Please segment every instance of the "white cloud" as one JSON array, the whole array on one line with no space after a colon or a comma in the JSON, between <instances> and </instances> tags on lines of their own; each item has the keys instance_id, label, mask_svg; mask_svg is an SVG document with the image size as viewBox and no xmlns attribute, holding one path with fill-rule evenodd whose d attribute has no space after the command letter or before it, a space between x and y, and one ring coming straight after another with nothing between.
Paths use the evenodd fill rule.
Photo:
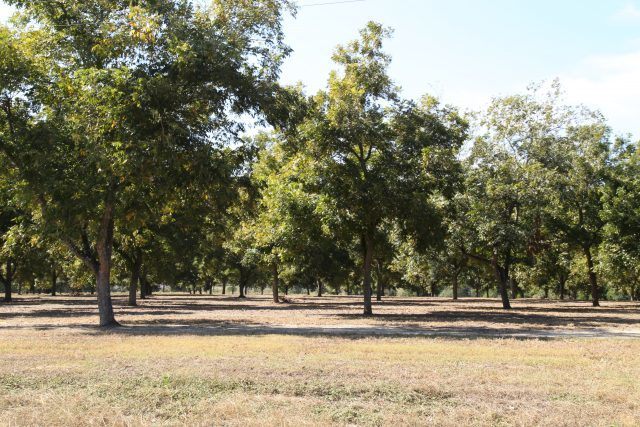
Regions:
<instances>
[{"instance_id":1,"label":"white cloud","mask_svg":"<svg viewBox=\"0 0 640 427\"><path fill-rule=\"evenodd\" d=\"M629 2L621 9L614 13L612 17L614 21L623 22L640 22L640 9L635 3Z\"/></svg>"},{"instance_id":2,"label":"white cloud","mask_svg":"<svg viewBox=\"0 0 640 427\"><path fill-rule=\"evenodd\" d=\"M584 104L589 107L599 109L608 119L616 133L631 133L636 137L640 137L640 50L622 54L594 56L586 58L575 70L561 77L561 81L571 102Z\"/></svg>"}]
</instances>

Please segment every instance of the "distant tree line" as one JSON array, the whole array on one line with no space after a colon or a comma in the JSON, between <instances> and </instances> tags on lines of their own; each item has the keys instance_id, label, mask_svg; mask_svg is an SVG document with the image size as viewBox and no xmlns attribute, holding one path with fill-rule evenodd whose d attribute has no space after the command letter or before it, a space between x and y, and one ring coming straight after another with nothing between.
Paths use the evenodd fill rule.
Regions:
<instances>
[{"instance_id":1,"label":"distant tree line","mask_svg":"<svg viewBox=\"0 0 640 427\"><path fill-rule=\"evenodd\" d=\"M364 315L372 314L372 299L394 294L500 297L505 309L518 297L590 299L595 307L603 299L640 299L640 145L625 136L615 136L599 112L563 103L559 83L532 86L525 94L495 98L486 110L468 115L427 95L418 101L405 99L387 72L391 60L382 47L391 30L370 22L356 40L335 49L335 67L325 89L309 96L301 87L282 87L278 82L280 66L289 53L282 30L282 17L296 9L286 0L214 0L209 8L196 7L188 0L122 1L7 1L20 10L10 25L0 27L0 277L6 303L14 292L96 292L101 326L116 325L111 298L111 288L128 289L130 306L163 287L195 293L236 290L241 298L249 291L270 292L277 304L287 292L364 294Z\"/></svg>"}]
</instances>

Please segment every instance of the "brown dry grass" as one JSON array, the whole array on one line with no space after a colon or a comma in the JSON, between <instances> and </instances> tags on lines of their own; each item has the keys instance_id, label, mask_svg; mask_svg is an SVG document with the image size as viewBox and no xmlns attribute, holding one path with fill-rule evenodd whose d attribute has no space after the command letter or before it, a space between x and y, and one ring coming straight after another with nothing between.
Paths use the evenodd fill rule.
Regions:
<instances>
[{"instance_id":1,"label":"brown dry grass","mask_svg":"<svg viewBox=\"0 0 640 427\"><path fill-rule=\"evenodd\" d=\"M273 333L275 325L337 326L346 324L366 329L416 328L466 332L485 327L499 333L514 330L572 331L581 329L624 331L637 329L640 318L638 305L608 303L597 311L581 303L516 302L514 312L503 313L497 301L465 300L457 303L433 299L390 299L376 307L378 318L361 319L358 299L344 297L319 300L297 297L288 305L275 305L259 297L245 301L216 297L162 296L146 301L138 308L117 307L118 319L131 327L105 332L92 327L97 318L91 299L65 297L20 300L12 305L0 306L0 425L392 425L640 425L640 339L502 339L496 338L424 337L307 336L304 328L294 333ZM264 329L249 336L240 326L245 324Z\"/></svg>"}]
</instances>

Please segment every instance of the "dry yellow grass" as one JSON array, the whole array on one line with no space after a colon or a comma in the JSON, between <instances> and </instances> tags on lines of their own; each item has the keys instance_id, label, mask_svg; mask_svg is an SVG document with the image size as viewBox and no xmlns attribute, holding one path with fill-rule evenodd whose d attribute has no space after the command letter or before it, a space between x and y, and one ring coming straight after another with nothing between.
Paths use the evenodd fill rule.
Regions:
<instances>
[{"instance_id":1,"label":"dry yellow grass","mask_svg":"<svg viewBox=\"0 0 640 427\"><path fill-rule=\"evenodd\" d=\"M0 306L0 425L42 425L55 426L98 425L394 425L640 425L640 339L508 339L425 337L306 336L303 330L293 334L247 334L233 326L244 322L255 325L337 325L341 323L365 327L392 328L397 325L427 328L451 323L466 331L476 323L500 330L527 329L570 330L574 328L629 330L637 327L637 305L609 304L597 315L583 305L561 304L558 316L548 311L550 304L532 300L515 304L521 308L503 319L493 312L496 302L464 302L391 300L377 309L386 315L376 319L357 319L358 306L335 304L357 300L327 299L323 308L301 307L311 301L299 299L291 306L275 306L262 299L239 303L253 308L231 307L239 301L172 296L153 299L138 309L118 308L121 322L136 326L107 332L88 326L95 322L95 314L89 300L61 298L61 302L24 300L12 306ZM535 316L527 326L526 313L544 315L547 323ZM585 316L568 310L585 308Z\"/></svg>"}]
</instances>

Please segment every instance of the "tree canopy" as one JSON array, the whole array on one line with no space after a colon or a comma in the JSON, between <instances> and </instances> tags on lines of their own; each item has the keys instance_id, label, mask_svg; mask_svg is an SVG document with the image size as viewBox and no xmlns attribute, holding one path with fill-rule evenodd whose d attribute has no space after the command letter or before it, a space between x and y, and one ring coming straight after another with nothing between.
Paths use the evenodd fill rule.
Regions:
<instances>
[{"instance_id":1,"label":"tree canopy","mask_svg":"<svg viewBox=\"0 0 640 427\"><path fill-rule=\"evenodd\" d=\"M22 289L97 293L101 326L116 326L111 293L125 291L130 306L162 289L193 292L238 289L240 297L270 287L274 303L286 303L288 292L363 294L363 315L373 315L373 290L380 301L386 294L499 296L506 310L521 296L588 298L597 307L602 299L637 299L640 295L640 147L628 136L616 135L598 111L565 104L559 83L532 85L526 93L495 98L483 112L463 113L427 94L419 100L406 99L389 74L391 59L383 47L393 31L370 21L353 41L336 48L326 87L311 95L302 86L284 87L278 83L280 68L290 51L284 42L282 18L296 9L286 0L216 0L204 8L185 0L129 1L106 0L38 2L10 0L19 11L9 26L0 26L0 277L7 303Z\"/></svg>"}]
</instances>

